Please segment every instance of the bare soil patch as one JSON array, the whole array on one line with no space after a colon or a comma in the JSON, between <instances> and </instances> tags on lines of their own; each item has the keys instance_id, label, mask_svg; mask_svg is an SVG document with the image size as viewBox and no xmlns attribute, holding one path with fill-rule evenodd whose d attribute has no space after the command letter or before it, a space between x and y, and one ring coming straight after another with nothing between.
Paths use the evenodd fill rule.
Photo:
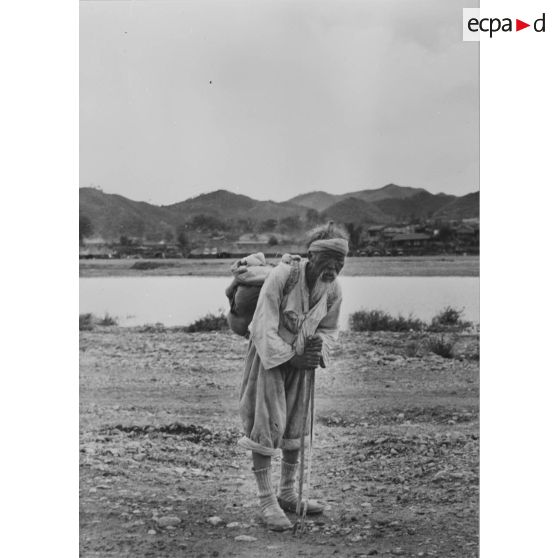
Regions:
<instances>
[{"instance_id":1,"label":"bare soil patch","mask_svg":"<svg viewBox=\"0 0 558 558\"><path fill-rule=\"evenodd\" d=\"M330 368L316 375L316 433L313 462L313 495L328 504L326 514L309 522L309 532L302 537L268 532L256 522L257 499L248 456L235 444L241 434L237 410L237 399L246 341L230 333L187 333L163 329L148 330L107 327L80 332L80 527L80 551L82 557L287 556L404 556L473 557L478 555L478 414L479 362L468 354L478 354L478 335L460 335L461 357L448 360L432 354L410 357L405 354L409 333L343 333ZM214 525L206 521L216 515L224 522ZM234 540L242 534L257 540Z\"/></svg>"}]
</instances>

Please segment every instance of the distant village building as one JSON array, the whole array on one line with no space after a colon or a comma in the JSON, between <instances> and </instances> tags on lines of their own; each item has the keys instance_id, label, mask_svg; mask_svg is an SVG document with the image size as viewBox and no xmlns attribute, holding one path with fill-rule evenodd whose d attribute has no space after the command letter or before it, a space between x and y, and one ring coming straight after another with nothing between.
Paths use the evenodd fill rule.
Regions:
<instances>
[{"instance_id":1,"label":"distant village building","mask_svg":"<svg viewBox=\"0 0 558 558\"><path fill-rule=\"evenodd\" d=\"M406 225L404 226L386 226L383 230L382 234L385 239L393 239L396 235L408 234L413 233L414 230L412 225Z\"/></svg>"},{"instance_id":2,"label":"distant village building","mask_svg":"<svg viewBox=\"0 0 558 558\"><path fill-rule=\"evenodd\" d=\"M104 239L100 237L83 239L82 245L79 248L79 257L87 259L90 258L111 258L115 256L116 252Z\"/></svg>"},{"instance_id":3,"label":"distant village building","mask_svg":"<svg viewBox=\"0 0 558 558\"><path fill-rule=\"evenodd\" d=\"M462 220L461 222L464 224L472 226L478 228L480 223L480 221L478 217L474 217L476 218L467 218Z\"/></svg>"},{"instance_id":4,"label":"distant village building","mask_svg":"<svg viewBox=\"0 0 558 558\"><path fill-rule=\"evenodd\" d=\"M279 258L285 253L306 255L306 246L296 241L291 243L293 236L275 233L247 233L242 235L235 241L227 240L225 234L201 235L191 237L184 243L161 240L155 241L137 237L122 236L117 240L107 241L100 237L83 239L79 249L79 258L180 258L184 257L199 258L240 258L253 253L263 252L268 259ZM479 254L479 219L456 220L443 223L428 221L417 224L397 225L375 224L360 228L362 233L351 254L357 256L383 256L439 254L447 253L470 254Z\"/></svg>"},{"instance_id":5,"label":"distant village building","mask_svg":"<svg viewBox=\"0 0 558 558\"><path fill-rule=\"evenodd\" d=\"M374 255L392 255L391 250L400 250L404 248L422 248L430 237L429 235L414 233L414 227L410 225L400 226L376 225L372 225L367 228L367 241L368 247L363 254Z\"/></svg>"},{"instance_id":6,"label":"distant village building","mask_svg":"<svg viewBox=\"0 0 558 558\"><path fill-rule=\"evenodd\" d=\"M268 243L254 242L238 242L223 243L213 244L209 243L202 247L198 247L192 250L189 255L190 258L201 258L205 257L214 258L241 258L253 253L262 252L266 257L275 258L281 257L284 253L303 255L307 254L305 245L295 244L268 245Z\"/></svg>"},{"instance_id":7,"label":"distant village building","mask_svg":"<svg viewBox=\"0 0 558 558\"><path fill-rule=\"evenodd\" d=\"M480 232L479 224L474 222L464 223L462 222L455 230L455 235L456 237L458 250L469 253L477 254L479 250Z\"/></svg>"},{"instance_id":8,"label":"distant village building","mask_svg":"<svg viewBox=\"0 0 558 558\"><path fill-rule=\"evenodd\" d=\"M180 248L175 242L168 242L164 240L158 241L144 241L140 247L141 253L143 253L144 257L157 258L174 258L182 256Z\"/></svg>"},{"instance_id":9,"label":"distant village building","mask_svg":"<svg viewBox=\"0 0 558 558\"><path fill-rule=\"evenodd\" d=\"M474 240L478 238L479 232L479 227L477 226L466 224L460 224L456 229L455 233L458 240L465 241L470 241Z\"/></svg>"},{"instance_id":10,"label":"distant village building","mask_svg":"<svg viewBox=\"0 0 558 558\"><path fill-rule=\"evenodd\" d=\"M422 233L407 233L405 234L399 234L392 237L391 243L394 248L401 249L405 248L409 249L426 248L431 243L432 239L429 235Z\"/></svg>"},{"instance_id":11,"label":"distant village building","mask_svg":"<svg viewBox=\"0 0 558 558\"><path fill-rule=\"evenodd\" d=\"M387 225L372 225L367 228L368 237L368 241L373 244L379 244L383 239L383 232Z\"/></svg>"},{"instance_id":12,"label":"distant village building","mask_svg":"<svg viewBox=\"0 0 558 558\"><path fill-rule=\"evenodd\" d=\"M269 243L270 237L272 235L263 234L247 233L249 234L244 234L240 236L236 242L237 244L252 245L264 245Z\"/></svg>"}]
</instances>

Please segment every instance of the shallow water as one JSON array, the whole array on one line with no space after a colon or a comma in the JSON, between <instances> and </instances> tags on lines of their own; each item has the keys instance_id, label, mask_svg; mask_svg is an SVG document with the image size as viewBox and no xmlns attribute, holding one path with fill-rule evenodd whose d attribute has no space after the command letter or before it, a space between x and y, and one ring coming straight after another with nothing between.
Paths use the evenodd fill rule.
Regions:
<instances>
[{"instance_id":1,"label":"shallow water","mask_svg":"<svg viewBox=\"0 0 558 558\"><path fill-rule=\"evenodd\" d=\"M133 326L159 322L167 326L186 325L209 312L216 312L220 309L227 309L228 303L223 291L231 279L222 277L105 277L101 278L80 278L80 313L91 313L101 316L107 313L118 318L119 326ZM347 328L349 314L360 309L377 309L386 311L393 315L401 314L405 316L412 314L426 322L447 305L464 309L463 318L477 323L479 319L479 277L344 277L339 278L343 289L342 328Z\"/></svg>"}]
</instances>

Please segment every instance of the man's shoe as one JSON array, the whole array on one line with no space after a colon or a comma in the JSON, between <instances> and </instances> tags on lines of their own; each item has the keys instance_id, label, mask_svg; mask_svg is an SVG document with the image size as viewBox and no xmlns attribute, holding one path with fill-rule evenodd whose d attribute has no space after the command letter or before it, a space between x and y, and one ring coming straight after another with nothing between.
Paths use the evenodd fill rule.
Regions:
<instances>
[{"instance_id":1,"label":"man's shoe","mask_svg":"<svg viewBox=\"0 0 558 558\"><path fill-rule=\"evenodd\" d=\"M303 507L305 502L307 502L306 513L309 515L321 514L324 510L324 506L316 501L314 500L303 500L302 507ZM287 500L280 497L277 498L280 507L284 510L289 512L296 513L297 503L291 500Z\"/></svg>"},{"instance_id":2,"label":"man's shoe","mask_svg":"<svg viewBox=\"0 0 558 558\"><path fill-rule=\"evenodd\" d=\"M270 530L277 531L283 531L293 528L292 524L278 504L277 499L272 485L271 470L271 466L263 469L253 470L257 482L260 505L260 519Z\"/></svg>"},{"instance_id":3,"label":"man's shoe","mask_svg":"<svg viewBox=\"0 0 558 558\"><path fill-rule=\"evenodd\" d=\"M281 461L281 479L279 489L279 494L277 499L280 507L284 510L289 512L296 513L297 504L298 498L295 490L296 476L299 467L299 463L289 463L283 460ZM307 503L307 514L313 515L323 513L325 507L314 500L309 500Z\"/></svg>"},{"instance_id":4,"label":"man's shoe","mask_svg":"<svg viewBox=\"0 0 558 558\"><path fill-rule=\"evenodd\" d=\"M293 526L281 508L277 504L274 506L268 506L261 509L260 516L260 520L265 524L267 528L273 531L285 531L293 528Z\"/></svg>"}]
</instances>

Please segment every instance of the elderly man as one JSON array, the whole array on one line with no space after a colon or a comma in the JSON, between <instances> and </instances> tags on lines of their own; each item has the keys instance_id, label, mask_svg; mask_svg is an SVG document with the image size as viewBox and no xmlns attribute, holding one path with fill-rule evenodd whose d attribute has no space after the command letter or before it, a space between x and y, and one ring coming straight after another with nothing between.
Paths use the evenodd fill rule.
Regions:
<instances>
[{"instance_id":1,"label":"elderly man","mask_svg":"<svg viewBox=\"0 0 558 558\"><path fill-rule=\"evenodd\" d=\"M293 527L283 510L296 512L297 500L295 485L301 438L309 432L308 422L303 424L305 413L303 398L307 376L305 372L328 364L330 348L337 337L341 298L341 292L337 277L343 267L348 250L347 234L331 223L311 231L308 244L308 258L291 264L282 263L273 269L262 287L250 329L251 333L240 397L240 409L245 435L239 442L241 447L252 451L253 467L258 489L262 519L269 529L282 531ZM282 452L281 478L278 498L272 486L271 457L279 448ZM306 502L306 513L322 513L323 506L311 500Z\"/></svg>"}]
</instances>

